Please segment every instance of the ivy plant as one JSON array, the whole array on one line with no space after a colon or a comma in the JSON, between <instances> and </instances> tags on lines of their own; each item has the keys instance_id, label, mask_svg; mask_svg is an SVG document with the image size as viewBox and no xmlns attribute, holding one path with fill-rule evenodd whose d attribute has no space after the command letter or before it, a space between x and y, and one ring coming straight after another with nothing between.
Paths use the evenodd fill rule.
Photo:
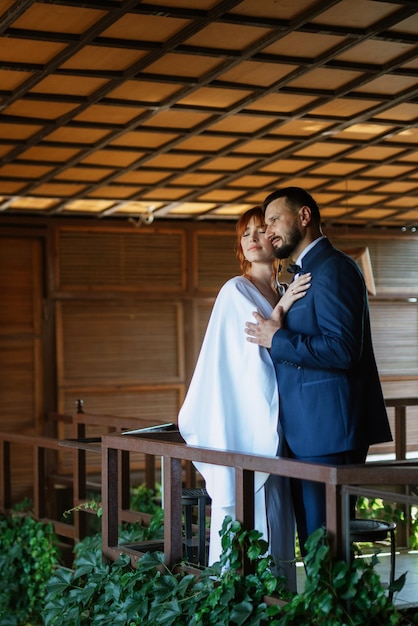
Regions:
<instances>
[{"instance_id":1,"label":"ivy plant","mask_svg":"<svg viewBox=\"0 0 418 626\"><path fill-rule=\"evenodd\" d=\"M50 523L44 523L36 520L27 512L14 511L9 516L0 515L0 625L5 626L18 626L29 623L39 623L41 612L43 608L46 585L60 562L60 556L57 538Z\"/></svg>"},{"instance_id":2,"label":"ivy plant","mask_svg":"<svg viewBox=\"0 0 418 626\"><path fill-rule=\"evenodd\" d=\"M307 540L307 555L305 559L306 579L304 592L295 596L283 609L283 615L279 622L280 626L310 626L315 623L324 626L335 626L339 624L349 626L362 626L366 624L376 626L389 626L412 622L404 622L402 614L395 608L374 568L377 562L376 553L369 560L355 559L349 565L344 561L336 561L332 559L329 545L325 533L322 529L318 529ZM392 586L393 592L398 591L403 587L405 580L405 573Z\"/></svg>"},{"instance_id":3,"label":"ivy plant","mask_svg":"<svg viewBox=\"0 0 418 626\"><path fill-rule=\"evenodd\" d=\"M254 626L309 626L313 624L358 626L366 624L376 626L393 626L416 623L410 615L407 622L387 596L374 567L377 556L369 560L355 559L352 564L333 561L324 530L319 530L310 537L307 546L305 591L292 595L285 591L284 581L272 575L272 559L267 553L267 545L258 531L244 531L238 522L226 517L222 531L223 552L220 561L212 567L204 568L197 574L183 563L183 567L168 568L161 552L148 553L139 560L137 569L131 568L129 556L122 554L116 562L103 563L100 540L88 539L82 548L78 547L73 571L59 569L49 582L44 614L44 626L100 626L108 624L124 626L226 626L230 624ZM241 576L240 569L244 552L254 566L254 574ZM403 586L402 577L395 583L394 592ZM285 598L285 603L270 602L275 598Z\"/></svg>"},{"instance_id":4,"label":"ivy plant","mask_svg":"<svg viewBox=\"0 0 418 626\"><path fill-rule=\"evenodd\" d=\"M110 624L132 626L159 625L194 626L232 624L250 624L254 626L267 623L268 617L276 612L276 606L269 607L263 600L264 596L274 593L284 584L271 573L271 559L266 555L267 545L258 531L243 532L239 523L226 518L222 538L224 552L220 562L213 567L203 569L199 575L188 573L187 567L169 569L164 562L164 556L162 552L148 553L141 558L136 569L131 568L129 556L122 554L115 563L103 563L100 542L96 539L86 539L82 550L79 545L73 571L59 569L49 583L44 613L44 626L74 626ZM240 575L242 549L247 550L248 558L256 564L254 575L244 577Z\"/></svg>"},{"instance_id":5,"label":"ivy plant","mask_svg":"<svg viewBox=\"0 0 418 626\"><path fill-rule=\"evenodd\" d=\"M130 497L130 508L133 510L140 511L144 513L154 514L161 509L162 491L162 486L158 483L155 489L150 489L145 484L141 484L131 488Z\"/></svg>"},{"instance_id":6,"label":"ivy plant","mask_svg":"<svg viewBox=\"0 0 418 626\"><path fill-rule=\"evenodd\" d=\"M418 624L416 611L397 610L387 595L374 568L378 556L367 559L354 559L352 563L337 562L332 558L325 531L319 530L309 538L304 562L306 573L305 589L294 595L285 590L284 580L273 576L274 564L267 551L268 545L257 531L244 531L238 522L226 517L221 534L223 551L220 561L213 566L197 570L185 562L169 569L161 552L148 553L139 560L137 568L132 568L129 556L122 553L116 562L103 562L101 534L86 538L74 547L75 557L72 570L60 566L55 536L50 525L38 522L30 516L16 512L6 518L0 517L0 626L82 626L86 625L145 626L226 626L230 624L249 626L307 626L312 624L358 626L365 624L373 626L392 626ZM132 524L120 528L119 543L137 543L147 539L161 538L163 531L163 511L157 507L148 527ZM242 576L241 569L243 556L253 564L253 574ZM399 591L404 583L405 574L395 582L392 591ZM153 495L140 491L137 497L152 499ZM100 504L95 513L100 514Z\"/></svg>"}]
</instances>

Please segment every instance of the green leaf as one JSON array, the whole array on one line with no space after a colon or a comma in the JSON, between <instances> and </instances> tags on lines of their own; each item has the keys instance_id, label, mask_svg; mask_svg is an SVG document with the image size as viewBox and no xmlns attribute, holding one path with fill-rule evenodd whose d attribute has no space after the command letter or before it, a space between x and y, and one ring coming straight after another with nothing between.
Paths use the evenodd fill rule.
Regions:
<instances>
[{"instance_id":1,"label":"green leaf","mask_svg":"<svg viewBox=\"0 0 418 626\"><path fill-rule=\"evenodd\" d=\"M408 572L404 572L401 576L394 581L389 587L389 590L393 592L397 592L401 591L405 584L407 573Z\"/></svg>"},{"instance_id":2,"label":"green leaf","mask_svg":"<svg viewBox=\"0 0 418 626\"><path fill-rule=\"evenodd\" d=\"M181 610L178 601L175 599L168 602L164 603L163 610L161 614L157 620L157 623L166 625L175 623L176 618L181 615Z\"/></svg>"},{"instance_id":3,"label":"green leaf","mask_svg":"<svg viewBox=\"0 0 418 626\"><path fill-rule=\"evenodd\" d=\"M138 563L138 569L145 572L154 569L165 563L165 557L164 553L160 552L148 552L142 556Z\"/></svg>"},{"instance_id":4,"label":"green leaf","mask_svg":"<svg viewBox=\"0 0 418 626\"><path fill-rule=\"evenodd\" d=\"M87 605L97 592L97 584L93 581L89 580L84 588L74 588L70 590L69 594L69 598L77 598L77 601L85 607Z\"/></svg>"},{"instance_id":5,"label":"green leaf","mask_svg":"<svg viewBox=\"0 0 418 626\"><path fill-rule=\"evenodd\" d=\"M49 581L47 586L47 590L48 594L53 595L60 595L64 593L71 585L72 581L72 572L68 570L58 569L53 577Z\"/></svg>"},{"instance_id":6,"label":"green leaf","mask_svg":"<svg viewBox=\"0 0 418 626\"><path fill-rule=\"evenodd\" d=\"M180 581L177 587L177 594L181 597L183 598L186 594L189 588L192 587L193 583L195 582L196 578L193 574L188 574L190 575L185 575Z\"/></svg>"},{"instance_id":7,"label":"green leaf","mask_svg":"<svg viewBox=\"0 0 418 626\"><path fill-rule=\"evenodd\" d=\"M237 624L240 626L246 621L251 614L253 610L253 604L248 600L246 600L232 607L230 617L230 621Z\"/></svg>"},{"instance_id":8,"label":"green leaf","mask_svg":"<svg viewBox=\"0 0 418 626\"><path fill-rule=\"evenodd\" d=\"M98 549L92 550L89 549L84 552L80 553L75 562L76 568L74 575L75 580L80 577L86 575L95 570L101 567L105 567L102 562L102 555L101 548L99 551Z\"/></svg>"}]
</instances>

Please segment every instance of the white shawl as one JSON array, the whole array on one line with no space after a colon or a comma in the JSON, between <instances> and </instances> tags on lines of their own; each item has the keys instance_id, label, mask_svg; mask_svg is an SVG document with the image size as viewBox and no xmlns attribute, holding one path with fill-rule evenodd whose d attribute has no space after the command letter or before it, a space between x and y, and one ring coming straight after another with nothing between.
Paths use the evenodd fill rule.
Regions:
<instances>
[{"instance_id":1,"label":"white shawl","mask_svg":"<svg viewBox=\"0 0 418 626\"><path fill-rule=\"evenodd\" d=\"M222 287L215 302L190 386L178 418L179 430L188 445L267 456L280 455L278 429L278 394L275 370L268 351L246 340L245 323L253 318L252 313L257 310L266 318L270 317L272 307L249 280L243 277L234 277ZM276 565L275 574L286 576L289 590L296 591L295 542L295 525L289 479L283 477L255 472L255 527L269 543L269 551ZM194 463L204 478L207 490L212 499L209 553L209 565L219 560L222 549L220 531L226 514L235 518L235 469L203 463Z\"/></svg>"},{"instance_id":2,"label":"white shawl","mask_svg":"<svg viewBox=\"0 0 418 626\"><path fill-rule=\"evenodd\" d=\"M245 453L276 456L278 446L277 424L278 420L278 394L275 370L267 350L247 341L244 330L246 322L252 319L252 311L257 310L268 319L273 308L248 279L239 276L231 279L221 288L213 308L192 380L178 418L179 429L187 444ZM195 462L196 467L205 479L207 491L217 506L225 507L233 506L235 500L234 469ZM257 472L255 476L255 491L260 490L269 475Z\"/></svg>"}]
</instances>

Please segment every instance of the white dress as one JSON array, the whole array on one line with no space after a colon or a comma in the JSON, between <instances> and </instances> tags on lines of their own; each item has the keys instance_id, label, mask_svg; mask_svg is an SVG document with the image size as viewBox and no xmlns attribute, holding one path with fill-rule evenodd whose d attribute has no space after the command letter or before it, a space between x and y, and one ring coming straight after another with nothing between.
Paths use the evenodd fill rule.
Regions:
<instances>
[{"instance_id":1,"label":"white dress","mask_svg":"<svg viewBox=\"0 0 418 626\"><path fill-rule=\"evenodd\" d=\"M178 417L179 431L188 445L276 457L279 450L278 421L278 395L275 371L268 350L246 340L245 323L254 319L252 314L256 309L265 317L270 317L272 306L249 280L240 275L231 279L222 287L214 304L197 363L185 400ZM263 533L264 539L269 540L269 526L274 529L274 536L270 537L270 552L275 560L291 562L294 558L295 525L288 479L275 480L269 496L274 517L273 524L268 525L266 512L265 483L269 474L255 472L255 528ZM195 466L205 479L206 488L212 500L209 554L209 565L218 560L222 551L219 533L225 516L230 515L235 519L235 469L196 462ZM283 565L280 572L287 575L289 588L295 590L296 583L295 566Z\"/></svg>"}]
</instances>

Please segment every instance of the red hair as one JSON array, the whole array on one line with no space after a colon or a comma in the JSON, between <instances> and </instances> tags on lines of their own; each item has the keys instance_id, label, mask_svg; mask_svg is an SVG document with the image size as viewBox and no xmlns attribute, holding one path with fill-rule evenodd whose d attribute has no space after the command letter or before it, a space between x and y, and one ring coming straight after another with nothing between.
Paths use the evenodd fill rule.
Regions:
<instances>
[{"instance_id":1,"label":"red hair","mask_svg":"<svg viewBox=\"0 0 418 626\"><path fill-rule=\"evenodd\" d=\"M254 220L257 225L263 228L265 227L265 221L264 212L261 207L257 206L248 210L241 215L236 225L237 242L236 255L239 262L242 274L246 274L251 267L251 263L245 258L241 243L241 239L251 220ZM272 275L275 276L278 263L278 260L274 258L272 271Z\"/></svg>"}]
</instances>

